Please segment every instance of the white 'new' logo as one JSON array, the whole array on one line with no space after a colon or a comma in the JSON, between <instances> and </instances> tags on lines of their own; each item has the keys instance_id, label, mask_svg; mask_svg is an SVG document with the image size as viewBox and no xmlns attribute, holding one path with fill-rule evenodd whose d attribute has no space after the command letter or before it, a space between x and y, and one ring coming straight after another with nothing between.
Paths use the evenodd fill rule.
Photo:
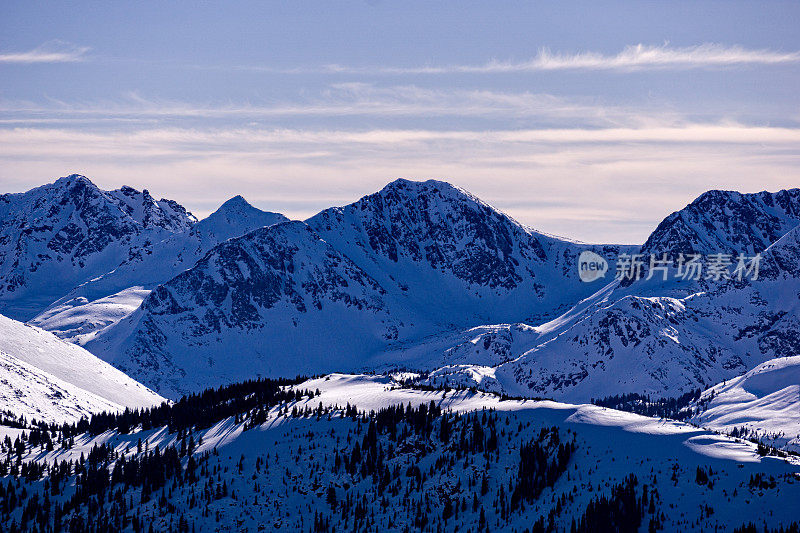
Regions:
<instances>
[{"instance_id":1,"label":"white 'new' logo","mask_svg":"<svg viewBox=\"0 0 800 533\"><path fill-rule=\"evenodd\" d=\"M580 255L578 260L579 274L581 281L586 282L592 282L605 276L608 269L608 263L603 257L589 250L585 250Z\"/></svg>"}]
</instances>

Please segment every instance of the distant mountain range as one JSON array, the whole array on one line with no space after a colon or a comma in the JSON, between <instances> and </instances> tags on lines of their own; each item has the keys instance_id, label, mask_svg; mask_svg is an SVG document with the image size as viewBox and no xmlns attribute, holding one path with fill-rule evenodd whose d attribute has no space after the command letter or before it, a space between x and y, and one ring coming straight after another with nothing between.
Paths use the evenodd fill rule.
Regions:
<instances>
[{"instance_id":1,"label":"distant mountain range","mask_svg":"<svg viewBox=\"0 0 800 533\"><path fill-rule=\"evenodd\" d=\"M0 196L0 314L25 320L79 344L167 398L255 376L289 376L340 371L412 370L425 372L420 379L427 384L473 386L510 394L582 401L628 391L671 397L737 377L771 358L800 354L800 228L800 189L754 195L712 190L665 219L642 246L581 244L534 231L457 187L442 182L398 180L348 206L329 208L303 222L259 210L237 196L200 223L175 201L154 201L145 190L102 191L82 176L71 176L25 193ZM660 276L621 283L613 279L619 256L638 254L676 257L680 254L762 254L759 279L676 279L674 261L667 282ZM578 278L578 255L589 249L610 264L604 280L585 284Z\"/></svg>"},{"instance_id":2,"label":"distant mountain range","mask_svg":"<svg viewBox=\"0 0 800 533\"><path fill-rule=\"evenodd\" d=\"M583 245L534 232L462 190L442 182L396 180L377 193L348 206L328 209L304 222L289 222L261 228L217 246L193 267L155 289L138 310L86 344L86 348L163 393L171 396L254 375L271 376L371 369L373 360L388 350L435 334L488 323L543 320L556 317L594 289L578 281L575 265ZM612 262L625 246L588 246Z\"/></svg>"},{"instance_id":3,"label":"distant mountain range","mask_svg":"<svg viewBox=\"0 0 800 533\"><path fill-rule=\"evenodd\" d=\"M435 370L430 382L480 386L513 394L547 396L573 401L585 401L613 394L636 392L666 397L709 386L744 373L770 358L800 354L800 190L745 195L731 192L712 191L665 219L642 247L641 254L676 257L681 253L762 254L758 278L707 280L704 275L698 280L677 278L677 265L672 265L666 282L660 275L632 282L612 282L555 320L525 331L528 339L516 341L524 347L506 357L507 362L487 368L452 366Z\"/></svg>"}]
</instances>

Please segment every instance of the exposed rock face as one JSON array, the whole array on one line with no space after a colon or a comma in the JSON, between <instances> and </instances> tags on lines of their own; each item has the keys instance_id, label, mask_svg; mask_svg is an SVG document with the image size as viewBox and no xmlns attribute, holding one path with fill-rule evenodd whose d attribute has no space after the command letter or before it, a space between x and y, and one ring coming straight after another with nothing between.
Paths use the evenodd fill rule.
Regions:
<instances>
[{"instance_id":1,"label":"exposed rock face","mask_svg":"<svg viewBox=\"0 0 800 533\"><path fill-rule=\"evenodd\" d=\"M754 254L764 250L800 223L800 189L790 189L775 193L763 192L752 194L713 190L705 193L683 209L671 214L661 222L642 247L642 253L669 253L675 257L679 253L707 253Z\"/></svg>"},{"instance_id":2,"label":"exposed rock face","mask_svg":"<svg viewBox=\"0 0 800 533\"><path fill-rule=\"evenodd\" d=\"M24 193L0 195L0 311L13 318L29 319L75 286L107 272L122 262L151 253L156 243L173 234L187 232L197 220L176 202L166 200L156 201L145 191L140 192L128 187L113 191L102 191L83 176L72 175Z\"/></svg>"},{"instance_id":3,"label":"exposed rock face","mask_svg":"<svg viewBox=\"0 0 800 533\"><path fill-rule=\"evenodd\" d=\"M578 300L592 293L592 287L577 281L577 256L583 249L591 249L611 260L619 253L621 247L581 245L535 232L466 192L449 184L433 180L418 182L400 179L348 206L328 209L306 221L313 229L377 280L389 291L399 290L417 313L430 316L438 311L437 322L458 327L466 327L489 323L527 321L536 323L558 315Z\"/></svg>"}]
</instances>

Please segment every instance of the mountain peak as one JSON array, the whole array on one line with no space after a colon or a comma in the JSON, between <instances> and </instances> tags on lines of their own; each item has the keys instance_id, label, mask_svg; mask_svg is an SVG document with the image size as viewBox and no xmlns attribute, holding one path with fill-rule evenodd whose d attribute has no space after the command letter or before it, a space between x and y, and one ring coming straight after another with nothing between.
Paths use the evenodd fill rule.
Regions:
<instances>
[{"instance_id":1,"label":"mountain peak","mask_svg":"<svg viewBox=\"0 0 800 533\"><path fill-rule=\"evenodd\" d=\"M719 252L752 254L762 251L800 222L800 188L776 192L742 193L734 191L714 190L707 191L682 209L671 214L663 220L650 236L642 248L642 253L710 253Z\"/></svg>"},{"instance_id":2,"label":"mountain peak","mask_svg":"<svg viewBox=\"0 0 800 533\"><path fill-rule=\"evenodd\" d=\"M763 191L755 193L744 193L736 191L712 189L703 193L685 207L682 211L693 210L699 211L706 210L710 208L716 211L729 204L760 205L763 210L776 209L785 212L780 214L792 216L800 216L800 188L782 190L775 192Z\"/></svg>"},{"instance_id":3,"label":"mountain peak","mask_svg":"<svg viewBox=\"0 0 800 533\"><path fill-rule=\"evenodd\" d=\"M467 191L448 182L434 179L422 180L411 180L404 178L398 178L384 186L377 194L382 195L389 193L402 193L406 195L423 195L433 193L437 193L443 196L461 196L478 202L478 198Z\"/></svg>"},{"instance_id":4,"label":"mountain peak","mask_svg":"<svg viewBox=\"0 0 800 533\"><path fill-rule=\"evenodd\" d=\"M56 184L70 185L76 183L82 183L94 185L87 177L79 174L70 174L70 175L62 177L56 180Z\"/></svg>"},{"instance_id":5,"label":"mountain peak","mask_svg":"<svg viewBox=\"0 0 800 533\"><path fill-rule=\"evenodd\" d=\"M113 191L103 191L83 175L72 174L26 192L5 196L0 206L0 310L11 318L30 319L74 287L113 270L123 261L149 252L152 246L170 235L188 230L194 223L194 219L175 203L157 203L148 195L128 187Z\"/></svg>"},{"instance_id":6,"label":"mountain peak","mask_svg":"<svg viewBox=\"0 0 800 533\"><path fill-rule=\"evenodd\" d=\"M241 235L259 227L268 226L289 220L282 214L267 211L263 211L253 206L240 195L236 195L226 201L215 211L196 225L196 230L202 234L211 235L220 242L233 237Z\"/></svg>"},{"instance_id":7,"label":"mountain peak","mask_svg":"<svg viewBox=\"0 0 800 533\"><path fill-rule=\"evenodd\" d=\"M238 212L244 210L253 209L257 209L248 202L244 197L240 195L236 195L226 201L220 206L216 212Z\"/></svg>"},{"instance_id":8,"label":"mountain peak","mask_svg":"<svg viewBox=\"0 0 800 533\"><path fill-rule=\"evenodd\" d=\"M225 202L205 220L226 219L230 221L242 221L237 219L243 215L252 218L262 218L271 220L268 224L263 225L270 225L277 222L288 220L287 218L280 214L262 210L255 207L251 204L241 195L236 195Z\"/></svg>"},{"instance_id":9,"label":"mountain peak","mask_svg":"<svg viewBox=\"0 0 800 533\"><path fill-rule=\"evenodd\" d=\"M92 182L89 178L79 174L72 174L67 176L61 177L52 184L45 185L36 189L41 189L45 191L49 190L59 194L66 191L71 195L83 195L84 191L88 191L93 195L101 195L102 193L99 187Z\"/></svg>"},{"instance_id":10,"label":"mountain peak","mask_svg":"<svg viewBox=\"0 0 800 533\"><path fill-rule=\"evenodd\" d=\"M403 187L430 187L449 188L453 189L456 187L448 182L434 179L416 180L400 177L390 182L383 188L387 189Z\"/></svg>"}]
</instances>

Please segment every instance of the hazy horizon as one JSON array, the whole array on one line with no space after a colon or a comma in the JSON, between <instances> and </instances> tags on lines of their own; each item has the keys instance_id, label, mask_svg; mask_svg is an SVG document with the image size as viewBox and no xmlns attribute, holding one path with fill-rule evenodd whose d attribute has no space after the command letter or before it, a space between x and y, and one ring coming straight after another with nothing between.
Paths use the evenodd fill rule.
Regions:
<instances>
[{"instance_id":1,"label":"hazy horizon","mask_svg":"<svg viewBox=\"0 0 800 533\"><path fill-rule=\"evenodd\" d=\"M4 4L0 14L0 192L20 192L72 173L84 174L105 190L127 185L178 201L202 218L237 193L257 207L302 219L330 206L349 203L397 178L444 180L464 188L536 230L587 242L642 243L662 218L708 190L771 191L800 186L800 5L793 3L700 2L675 4L509 3L496 6L478 3L277 3L243 2L232 4L117 4L78 8L64 5Z\"/></svg>"}]
</instances>

